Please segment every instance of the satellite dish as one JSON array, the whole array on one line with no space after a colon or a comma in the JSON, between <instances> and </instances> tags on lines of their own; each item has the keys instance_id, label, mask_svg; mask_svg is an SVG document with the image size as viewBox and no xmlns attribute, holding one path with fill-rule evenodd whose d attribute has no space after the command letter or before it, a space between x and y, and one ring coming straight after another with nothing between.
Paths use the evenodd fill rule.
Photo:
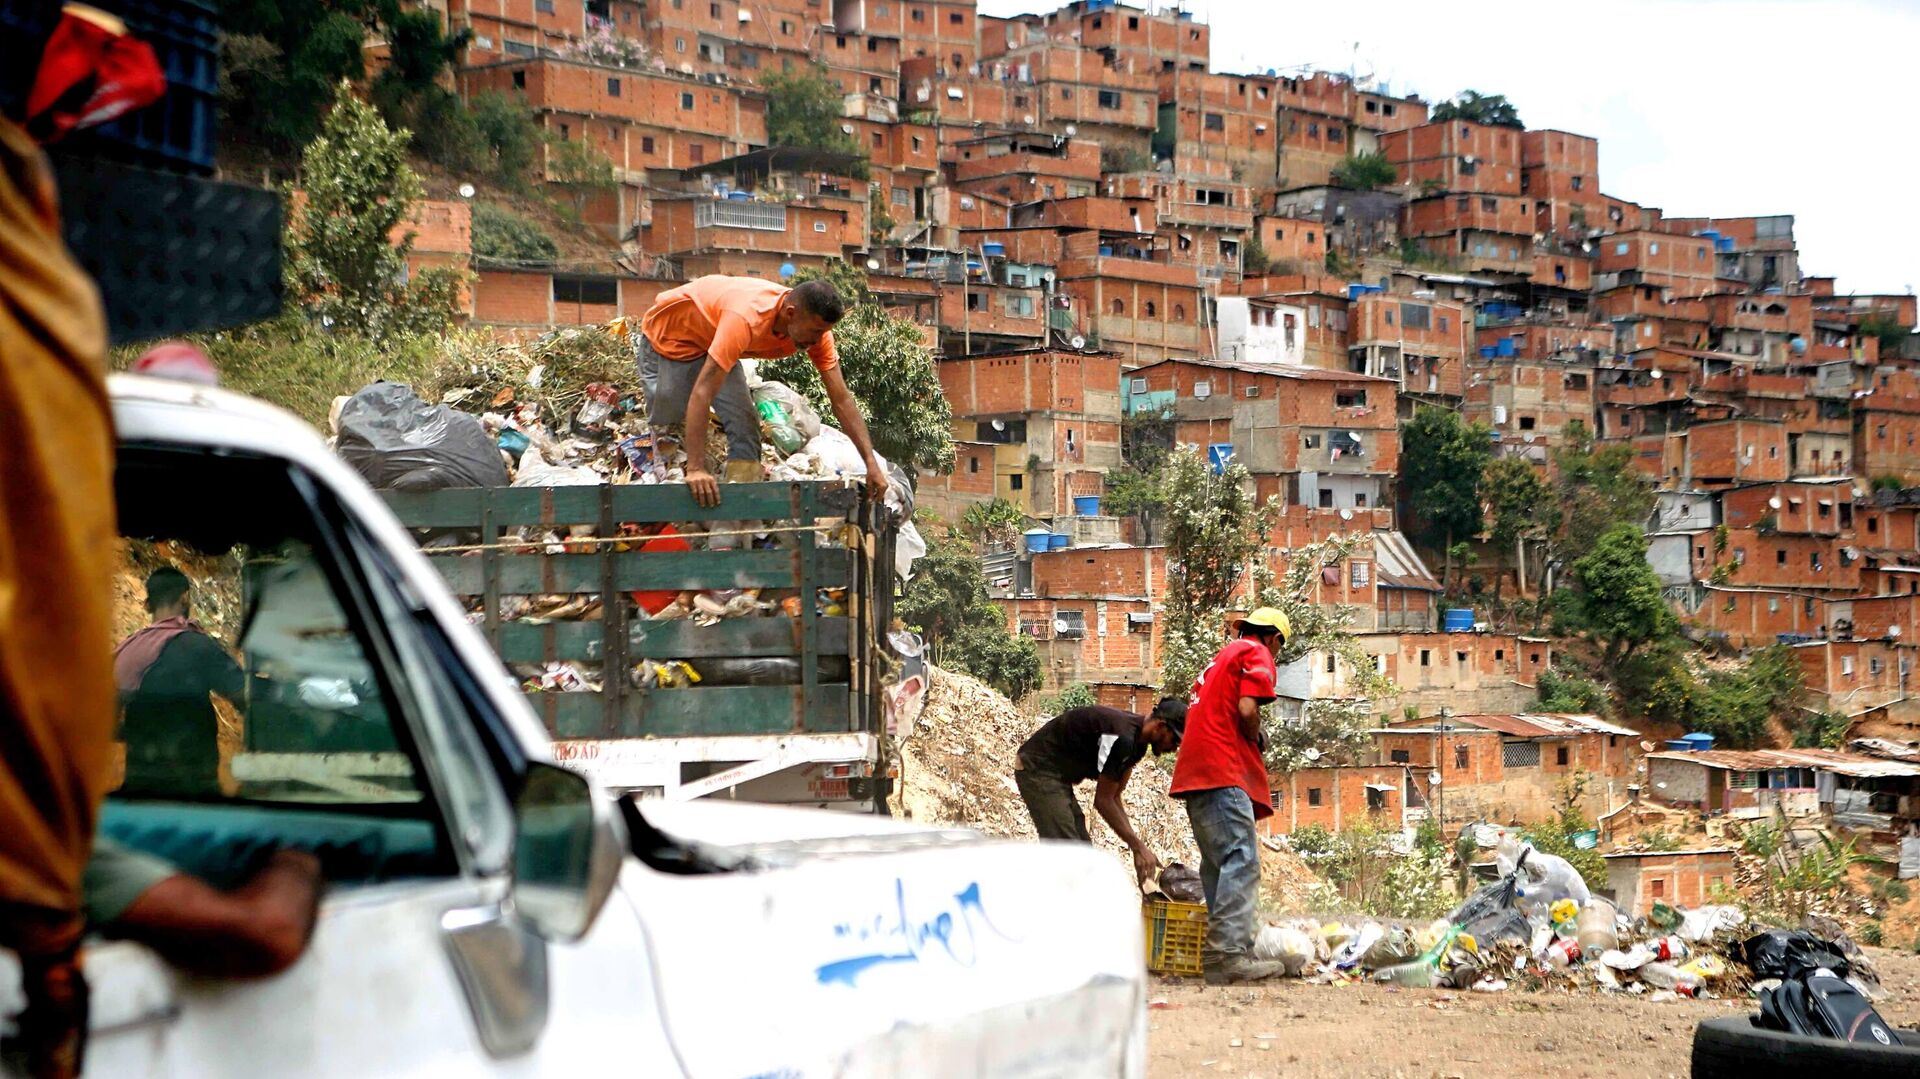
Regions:
<instances>
[{"instance_id":1,"label":"satellite dish","mask_svg":"<svg viewBox=\"0 0 1920 1079\"><path fill-rule=\"evenodd\" d=\"M1054 628L1056 633L1062 633L1067 632L1070 628L1068 623L1065 620L1057 619L1054 622Z\"/></svg>"},{"instance_id":2,"label":"satellite dish","mask_svg":"<svg viewBox=\"0 0 1920 1079\"><path fill-rule=\"evenodd\" d=\"M1348 521L1352 520L1354 515L1352 509L1348 508L1343 508L1339 511L1339 515L1342 520Z\"/></svg>"},{"instance_id":3,"label":"satellite dish","mask_svg":"<svg viewBox=\"0 0 1920 1079\"><path fill-rule=\"evenodd\" d=\"M1030 126L1036 123L1036 117L1032 114L1025 114L1023 117L1023 124Z\"/></svg>"},{"instance_id":4,"label":"satellite dish","mask_svg":"<svg viewBox=\"0 0 1920 1079\"><path fill-rule=\"evenodd\" d=\"M989 422L991 426L995 431L1002 431L1006 430L1004 421L996 419Z\"/></svg>"},{"instance_id":5,"label":"satellite dish","mask_svg":"<svg viewBox=\"0 0 1920 1079\"><path fill-rule=\"evenodd\" d=\"M1774 510L1778 510L1783 507L1781 501L1777 496L1769 498L1767 505Z\"/></svg>"},{"instance_id":6,"label":"satellite dish","mask_svg":"<svg viewBox=\"0 0 1920 1079\"><path fill-rule=\"evenodd\" d=\"M879 260L873 258L869 258L866 264L869 271L877 271L881 269L881 264Z\"/></svg>"},{"instance_id":7,"label":"satellite dish","mask_svg":"<svg viewBox=\"0 0 1920 1079\"><path fill-rule=\"evenodd\" d=\"M1901 636L1902 632L1902 627L1897 624L1888 626L1887 634L1889 638L1897 638Z\"/></svg>"},{"instance_id":8,"label":"satellite dish","mask_svg":"<svg viewBox=\"0 0 1920 1079\"><path fill-rule=\"evenodd\" d=\"M474 197L476 190L474 186L470 183L461 183L458 188L458 194L463 198L470 199Z\"/></svg>"},{"instance_id":9,"label":"satellite dish","mask_svg":"<svg viewBox=\"0 0 1920 1079\"><path fill-rule=\"evenodd\" d=\"M1443 783L1443 775L1437 770L1429 772L1427 778L1430 786L1441 786Z\"/></svg>"},{"instance_id":10,"label":"satellite dish","mask_svg":"<svg viewBox=\"0 0 1920 1079\"><path fill-rule=\"evenodd\" d=\"M1077 335L1070 340L1070 344L1072 348L1077 350L1085 348L1086 340L1083 336Z\"/></svg>"},{"instance_id":11,"label":"satellite dish","mask_svg":"<svg viewBox=\"0 0 1920 1079\"><path fill-rule=\"evenodd\" d=\"M1065 135L1070 138L1075 136L1077 133L1077 127L1072 124L1067 124L1063 130Z\"/></svg>"},{"instance_id":12,"label":"satellite dish","mask_svg":"<svg viewBox=\"0 0 1920 1079\"><path fill-rule=\"evenodd\" d=\"M1357 442L1360 440L1360 436L1357 432L1349 431L1347 434L1349 438Z\"/></svg>"},{"instance_id":13,"label":"satellite dish","mask_svg":"<svg viewBox=\"0 0 1920 1079\"><path fill-rule=\"evenodd\" d=\"M848 124L841 125L841 129L844 134L850 135L854 134L855 129L852 125Z\"/></svg>"},{"instance_id":14,"label":"satellite dish","mask_svg":"<svg viewBox=\"0 0 1920 1079\"><path fill-rule=\"evenodd\" d=\"M1313 747L1307 747L1302 754L1303 758L1309 762L1316 761L1320 758L1321 754L1317 748Z\"/></svg>"}]
</instances>

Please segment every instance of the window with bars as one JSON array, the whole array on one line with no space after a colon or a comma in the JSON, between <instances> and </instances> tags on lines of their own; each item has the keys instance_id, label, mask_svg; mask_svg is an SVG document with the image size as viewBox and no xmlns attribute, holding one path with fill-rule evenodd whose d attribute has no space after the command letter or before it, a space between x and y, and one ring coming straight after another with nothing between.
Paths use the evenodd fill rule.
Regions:
<instances>
[{"instance_id":1,"label":"window with bars","mask_svg":"<svg viewBox=\"0 0 1920 1079\"><path fill-rule=\"evenodd\" d=\"M1528 767L1537 767L1541 764L1540 745L1536 742L1520 740L1502 742L1502 765L1507 768Z\"/></svg>"}]
</instances>

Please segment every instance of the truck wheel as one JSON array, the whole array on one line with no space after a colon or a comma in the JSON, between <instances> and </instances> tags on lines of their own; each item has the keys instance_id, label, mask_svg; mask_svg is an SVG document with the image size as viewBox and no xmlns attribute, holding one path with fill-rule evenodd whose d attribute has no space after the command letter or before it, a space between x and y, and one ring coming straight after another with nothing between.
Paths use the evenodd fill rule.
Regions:
<instances>
[{"instance_id":1,"label":"truck wheel","mask_svg":"<svg viewBox=\"0 0 1920 1079\"><path fill-rule=\"evenodd\" d=\"M1692 1047L1691 1072L1693 1079L1795 1079L1816 1075L1843 1076L1847 1079L1890 1079L1920 1075L1920 1030L1898 1030L1903 1046L1886 1047L1799 1036L1753 1026L1751 1017L1739 1016L1704 1020L1697 1027Z\"/></svg>"}]
</instances>

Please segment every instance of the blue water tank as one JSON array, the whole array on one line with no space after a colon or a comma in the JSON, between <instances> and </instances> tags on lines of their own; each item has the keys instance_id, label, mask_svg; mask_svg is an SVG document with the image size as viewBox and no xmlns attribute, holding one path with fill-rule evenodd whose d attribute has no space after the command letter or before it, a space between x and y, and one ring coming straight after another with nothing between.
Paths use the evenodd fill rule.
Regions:
<instances>
[{"instance_id":1,"label":"blue water tank","mask_svg":"<svg viewBox=\"0 0 1920 1079\"><path fill-rule=\"evenodd\" d=\"M1443 617L1443 631L1451 633L1472 631L1474 624L1474 610L1470 608L1451 608L1445 610Z\"/></svg>"},{"instance_id":2,"label":"blue water tank","mask_svg":"<svg viewBox=\"0 0 1920 1079\"><path fill-rule=\"evenodd\" d=\"M1516 347L1514 339L1510 337L1502 337L1496 341L1496 355L1500 357L1512 357L1516 355Z\"/></svg>"},{"instance_id":3,"label":"blue water tank","mask_svg":"<svg viewBox=\"0 0 1920 1079\"><path fill-rule=\"evenodd\" d=\"M751 199L751 193L744 191L728 191L725 197L730 201L747 201Z\"/></svg>"},{"instance_id":4,"label":"blue water tank","mask_svg":"<svg viewBox=\"0 0 1920 1079\"><path fill-rule=\"evenodd\" d=\"M1729 237L1723 237L1715 242L1716 250L1722 252L1730 252L1735 250L1735 242L1733 238Z\"/></svg>"},{"instance_id":5,"label":"blue water tank","mask_svg":"<svg viewBox=\"0 0 1920 1079\"><path fill-rule=\"evenodd\" d=\"M1347 288L1348 298L1350 302L1356 299L1367 291L1368 286L1361 284L1349 284Z\"/></svg>"},{"instance_id":6,"label":"blue water tank","mask_svg":"<svg viewBox=\"0 0 1920 1079\"><path fill-rule=\"evenodd\" d=\"M1027 551L1031 553L1043 552L1049 549L1049 543L1052 535L1048 530L1036 528L1023 533Z\"/></svg>"},{"instance_id":7,"label":"blue water tank","mask_svg":"<svg viewBox=\"0 0 1920 1079\"><path fill-rule=\"evenodd\" d=\"M1665 749L1669 751L1688 752L1695 750L1695 744L1683 738L1681 739L1667 740L1664 744Z\"/></svg>"},{"instance_id":8,"label":"blue water tank","mask_svg":"<svg viewBox=\"0 0 1920 1079\"><path fill-rule=\"evenodd\" d=\"M1080 516L1098 516L1100 512L1100 496L1074 496L1073 501L1075 513Z\"/></svg>"},{"instance_id":9,"label":"blue water tank","mask_svg":"<svg viewBox=\"0 0 1920 1079\"><path fill-rule=\"evenodd\" d=\"M1004 243L998 242L986 242L982 244L983 254L988 257L1002 257L1005 253L1005 247Z\"/></svg>"},{"instance_id":10,"label":"blue water tank","mask_svg":"<svg viewBox=\"0 0 1920 1079\"><path fill-rule=\"evenodd\" d=\"M1490 346L1479 346L1478 351L1480 357L1484 359L1491 359L1495 357L1496 353L1496 347Z\"/></svg>"},{"instance_id":11,"label":"blue water tank","mask_svg":"<svg viewBox=\"0 0 1920 1079\"><path fill-rule=\"evenodd\" d=\"M1715 736L1709 733L1699 732L1685 734L1680 740L1688 743L1693 749L1701 751L1711 751L1715 743Z\"/></svg>"},{"instance_id":12,"label":"blue water tank","mask_svg":"<svg viewBox=\"0 0 1920 1079\"><path fill-rule=\"evenodd\" d=\"M1071 541L1070 535L1062 533L1053 533L1048 536L1047 550L1063 550L1069 548Z\"/></svg>"},{"instance_id":13,"label":"blue water tank","mask_svg":"<svg viewBox=\"0 0 1920 1079\"><path fill-rule=\"evenodd\" d=\"M1110 245L1101 245L1098 249L1099 255L1103 257L1111 257L1114 253L1114 248Z\"/></svg>"}]
</instances>

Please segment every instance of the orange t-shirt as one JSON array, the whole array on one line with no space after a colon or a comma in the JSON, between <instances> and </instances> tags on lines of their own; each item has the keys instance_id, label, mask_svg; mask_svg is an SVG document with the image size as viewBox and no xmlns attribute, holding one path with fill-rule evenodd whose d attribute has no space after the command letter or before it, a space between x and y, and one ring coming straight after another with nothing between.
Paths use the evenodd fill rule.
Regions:
<instances>
[{"instance_id":1,"label":"orange t-shirt","mask_svg":"<svg viewBox=\"0 0 1920 1079\"><path fill-rule=\"evenodd\" d=\"M642 332L658 353L668 359L693 362L708 356L724 371L730 371L741 357L764 359L784 358L799 350L793 341L774 327L779 304L791 289L759 278L709 275L660 294L642 319ZM807 352L815 367L823 372L838 366L837 352L830 331Z\"/></svg>"}]
</instances>

